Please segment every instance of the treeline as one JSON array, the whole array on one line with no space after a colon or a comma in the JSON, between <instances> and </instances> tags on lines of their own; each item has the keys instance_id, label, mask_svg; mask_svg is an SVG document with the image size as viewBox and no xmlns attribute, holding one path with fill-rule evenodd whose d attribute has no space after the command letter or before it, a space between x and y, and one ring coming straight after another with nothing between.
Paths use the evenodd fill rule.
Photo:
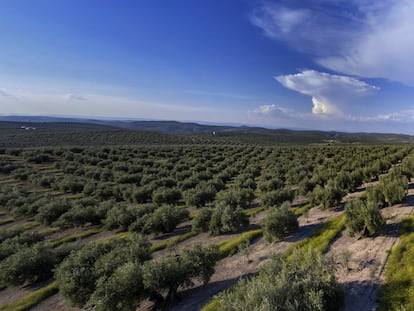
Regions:
<instances>
[{"instance_id":1,"label":"treeline","mask_svg":"<svg viewBox=\"0 0 414 311\"><path fill-rule=\"evenodd\" d=\"M376 185L372 185L368 186L364 197L351 201L345 205L346 225L349 233L352 237L357 234L362 235L372 235L383 232L385 229L386 221L379 210L385 207L404 202L407 194L408 184L414 173L414 158L411 157L404 160L400 166L394 168L386 175L380 176L379 181Z\"/></svg>"}]
</instances>

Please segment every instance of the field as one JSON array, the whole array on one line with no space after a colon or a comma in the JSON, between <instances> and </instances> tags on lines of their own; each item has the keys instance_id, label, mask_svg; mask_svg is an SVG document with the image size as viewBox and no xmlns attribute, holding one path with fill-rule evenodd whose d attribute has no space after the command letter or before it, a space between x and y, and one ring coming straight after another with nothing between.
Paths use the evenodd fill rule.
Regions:
<instances>
[{"instance_id":1,"label":"field","mask_svg":"<svg viewBox=\"0 0 414 311\"><path fill-rule=\"evenodd\" d=\"M392 247L399 243L399 223L411 214L414 206L411 176L414 172L414 148L409 145L332 145L328 144L300 145L253 144L242 140L220 139L203 136L177 136L103 128L99 130L100 125L84 128L75 137L71 131L62 130L61 140L83 140L76 146L61 146L55 143L59 133L47 140L49 125L34 145L48 145L41 147L20 147L20 136L13 142L12 130L4 132L3 148L0 153L0 310L77 310L81 308L99 310L148 310L152 308L170 310L227 309L228 298L243 303L237 293L250 293L255 282L266 282L265 272L276 261L290 269L290 261L311 249L332 263L334 283L343 289L344 310L371 310L381 304L381 288L388 280L383 276ZM352 202L366 202L371 213L371 202L375 202L375 209L384 220L382 228L377 218L374 225L365 214L365 225L350 223ZM119 146L107 146L102 142L109 137L123 141ZM30 137L26 135L23 141L30 145ZM90 130L95 134L85 140Z\"/></svg>"}]
</instances>

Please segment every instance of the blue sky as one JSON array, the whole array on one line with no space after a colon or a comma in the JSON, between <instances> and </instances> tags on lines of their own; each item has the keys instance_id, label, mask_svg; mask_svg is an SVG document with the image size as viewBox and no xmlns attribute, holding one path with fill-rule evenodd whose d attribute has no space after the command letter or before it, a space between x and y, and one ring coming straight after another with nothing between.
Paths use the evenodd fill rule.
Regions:
<instances>
[{"instance_id":1,"label":"blue sky","mask_svg":"<svg viewBox=\"0 0 414 311\"><path fill-rule=\"evenodd\" d=\"M281 127L330 130L414 133L414 2L406 0L307 0L272 1L240 0L181 0L177 1L155 0L35 0L2 0L0 4L0 114L60 115L195 121L257 125L275 128Z\"/></svg>"}]
</instances>

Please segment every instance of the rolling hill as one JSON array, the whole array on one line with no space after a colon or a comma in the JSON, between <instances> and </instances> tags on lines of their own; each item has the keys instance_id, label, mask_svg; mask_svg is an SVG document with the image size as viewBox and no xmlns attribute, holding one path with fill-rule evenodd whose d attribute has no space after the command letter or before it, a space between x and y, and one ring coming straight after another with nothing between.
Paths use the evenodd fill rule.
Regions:
<instances>
[{"instance_id":1,"label":"rolling hill","mask_svg":"<svg viewBox=\"0 0 414 311\"><path fill-rule=\"evenodd\" d=\"M69 118L9 116L0 118L0 147L22 147L64 145L119 145L144 144L161 144L216 143L230 143L279 144L308 144L331 143L347 144L352 143L414 143L414 136L399 134L371 133L355 133L277 129L269 129L260 127L207 125L195 123L172 121L145 121L123 120L108 120Z\"/></svg>"}]
</instances>

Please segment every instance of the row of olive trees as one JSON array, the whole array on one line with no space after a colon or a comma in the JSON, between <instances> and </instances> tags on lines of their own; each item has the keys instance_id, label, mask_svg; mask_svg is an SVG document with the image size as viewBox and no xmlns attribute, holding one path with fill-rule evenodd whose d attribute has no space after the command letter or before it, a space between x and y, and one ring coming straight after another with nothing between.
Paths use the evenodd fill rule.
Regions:
<instances>
[{"instance_id":1,"label":"row of olive trees","mask_svg":"<svg viewBox=\"0 0 414 311\"><path fill-rule=\"evenodd\" d=\"M189 286L196 280L207 283L214 272L214 266L219 257L218 249L214 247L204 247L197 245L182 251L179 257L166 257L150 260L149 245L142 237L136 237L134 241L125 245L119 245L119 243L95 244L89 245L72 254L62 262L56 272L56 277L60 286L60 291L71 305L82 307L87 310L135 310L142 300L149 299L153 301L155 309L161 309L175 301L178 289Z\"/></svg>"},{"instance_id":2,"label":"row of olive trees","mask_svg":"<svg viewBox=\"0 0 414 311\"><path fill-rule=\"evenodd\" d=\"M258 276L248 279L244 279L231 289L219 295L214 310L222 311L255 310L260 310L313 311L317 310L324 311L338 310L341 306L343 301L343 292L334 275L334 268L332 264L324 258L322 254L311 249L304 251L298 251L294 252L291 258L287 259L280 256L276 256L271 259L260 272Z\"/></svg>"},{"instance_id":3,"label":"row of olive trees","mask_svg":"<svg viewBox=\"0 0 414 311\"><path fill-rule=\"evenodd\" d=\"M71 252L81 247L77 242L69 244L64 244L58 247L53 248L45 242L43 236L36 233L31 233L26 231L16 230L1 230L2 240L0 244L0 286L4 286L13 287L20 286L26 283L33 283L45 280L53 276L53 269Z\"/></svg>"},{"instance_id":4,"label":"row of olive trees","mask_svg":"<svg viewBox=\"0 0 414 311\"><path fill-rule=\"evenodd\" d=\"M385 206L403 202L406 196L408 184L406 175L404 174L404 170L398 167L389 172L389 174L381 176L377 185L368 186L366 190L366 198L353 200L347 203L345 207L346 226L348 231L351 236L358 234L363 235L372 235L385 231L386 222L379 209Z\"/></svg>"}]
</instances>

